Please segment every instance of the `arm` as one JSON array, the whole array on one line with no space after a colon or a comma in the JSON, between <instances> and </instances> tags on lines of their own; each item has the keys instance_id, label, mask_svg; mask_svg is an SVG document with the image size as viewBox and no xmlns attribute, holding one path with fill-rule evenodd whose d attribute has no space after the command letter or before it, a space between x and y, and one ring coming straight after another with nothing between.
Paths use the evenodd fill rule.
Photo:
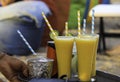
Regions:
<instances>
[{"instance_id":1,"label":"arm","mask_svg":"<svg viewBox=\"0 0 120 82\"><path fill-rule=\"evenodd\" d=\"M22 17L27 16L33 20L35 21L37 27L41 27L43 25L43 21L44 21L42 16L41 13L42 12L44 12L46 16L48 16L52 14L48 6L44 2L40 1L19 1L21 2L16 2L5 7L1 8L0 9L0 20L3 20L11 18L18 17L18 18L22 16ZM22 19L24 20L28 19L26 18L27 19Z\"/></svg>"},{"instance_id":2,"label":"arm","mask_svg":"<svg viewBox=\"0 0 120 82\"><path fill-rule=\"evenodd\" d=\"M44 31L45 23L43 18L41 14L42 10L44 12L46 16L50 15L51 13L49 9L45 3L41 1L20 1L22 2L17 2L15 3L2 8L0 8L0 29L1 27L0 34L0 40L3 40L1 41L0 41L3 46L0 46L1 51L3 51L10 54L15 55L27 55L31 54L31 52L27 46L25 45L23 41L17 33L17 31L15 30L19 29L23 34L29 42L32 48L36 51L39 49L41 40L42 38L42 34ZM9 32L6 31L10 30L9 31ZM4 33L8 32L7 33L7 34ZM1 28L4 27L6 28Z\"/></svg>"}]
</instances>

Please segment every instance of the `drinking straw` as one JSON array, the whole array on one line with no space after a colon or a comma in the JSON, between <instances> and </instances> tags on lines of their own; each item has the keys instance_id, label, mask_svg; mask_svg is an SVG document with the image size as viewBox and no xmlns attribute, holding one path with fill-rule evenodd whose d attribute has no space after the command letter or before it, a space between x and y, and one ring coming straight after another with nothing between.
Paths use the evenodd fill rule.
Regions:
<instances>
[{"instance_id":1,"label":"drinking straw","mask_svg":"<svg viewBox=\"0 0 120 82\"><path fill-rule=\"evenodd\" d=\"M94 27L95 23L94 25L95 19L94 15L95 11L93 9L92 12L92 28L91 33L94 34Z\"/></svg>"},{"instance_id":2,"label":"drinking straw","mask_svg":"<svg viewBox=\"0 0 120 82\"><path fill-rule=\"evenodd\" d=\"M43 11L42 14L42 15L44 19L50 30L53 34L55 37L56 35L53 29L52 28L52 27L47 19L47 18L44 13Z\"/></svg>"},{"instance_id":3,"label":"drinking straw","mask_svg":"<svg viewBox=\"0 0 120 82\"><path fill-rule=\"evenodd\" d=\"M80 20L80 11L79 9L77 13L78 17L78 36L82 35L81 34L81 30L80 25L81 27Z\"/></svg>"},{"instance_id":4,"label":"drinking straw","mask_svg":"<svg viewBox=\"0 0 120 82\"><path fill-rule=\"evenodd\" d=\"M86 19L83 19L83 34L87 33L86 32Z\"/></svg>"},{"instance_id":5,"label":"drinking straw","mask_svg":"<svg viewBox=\"0 0 120 82\"><path fill-rule=\"evenodd\" d=\"M37 55L28 42L23 35L18 29L17 32L25 43L33 54L33 55Z\"/></svg>"},{"instance_id":6,"label":"drinking straw","mask_svg":"<svg viewBox=\"0 0 120 82\"><path fill-rule=\"evenodd\" d=\"M69 35L68 34L68 22L65 22L65 36Z\"/></svg>"}]
</instances>

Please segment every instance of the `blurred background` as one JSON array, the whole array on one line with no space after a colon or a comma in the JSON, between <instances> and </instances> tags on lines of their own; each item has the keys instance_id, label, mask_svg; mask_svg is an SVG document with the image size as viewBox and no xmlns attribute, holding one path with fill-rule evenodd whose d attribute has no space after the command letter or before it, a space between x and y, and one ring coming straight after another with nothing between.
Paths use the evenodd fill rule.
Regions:
<instances>
[{"instance_id":1,"label":"blurred background","mask_svg":"<svg viewBox=\"0 0 120 82\"><path fill-rule=\"evenodd\" d=\"M106 42L107 50L105 52L101 53L98 52L97 59L97 70L101 70L112 74L120 76L120 38L106 38ZM83 18L87 18L87 31L89 32L91 29L91 18L87 16L88 13L87 12L93 7L98 4L99 4L99 0L91 0L91 1L88 8L88 3L87 5L86 1L90 1L90 0L71 0L71 3L69 17L68 22L69 28L69 32L74 35L76 35L77 31L77 11L80 10L81 14L81 25L82 23ZM114 17L104 18L105 31L109 32L113 32L120 33L120 19L119 17L117 18ZM99 18L95 18L95 33L99 33ZM39 51L41 54L42 55L46 54L46 47L41 47ZM110 4L120 4L120 0L110 0ZM21 60L24 60L25 58L26 57L21 57ZM4 77L2 76L0 76L0 77Z\"/></svg>"}]
</instances>

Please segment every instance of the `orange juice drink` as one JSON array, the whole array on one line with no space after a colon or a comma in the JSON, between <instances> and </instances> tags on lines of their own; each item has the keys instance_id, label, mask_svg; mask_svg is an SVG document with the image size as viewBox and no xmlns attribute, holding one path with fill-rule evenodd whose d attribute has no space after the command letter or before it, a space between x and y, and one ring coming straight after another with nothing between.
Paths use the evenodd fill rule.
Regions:
<instances>
[{"instance_id":1,"label":"orange juice drink","mask_svg":"<svg viewBox=\"0 0 120 82\"><path fill-rule=\"evenodd\" d=\"M78 62L78 78L82 81L90 81L91 79L92 66L93 60L92 62L93 59L95 46L96 40L92 35L81 35L80 37L76 37L75 39L77 48Z\"/></svg>"},{"instance_id":2,"label":"orange juice drink","mask_svg":"<svg viewBox=\"0 0 120 82\"><path fill-rule=\"evenodd\" d=\"M98 45L99 39L99 35L98 34L94 34L93 37L95 37L96 41L95 46L93 59L92 68L92 77L95 77L96 75L96 58Z\"/></svg>"},{"instance_id":3,"label":"orange juice drink","mask_svg":"<svg viewBox=\"0 0 120 82\"><path fill-rule=\"evenodd\" d=\"M55 36L54 43L55 41L56 53L57 57L58 69L58 76L60 77L64 75L67 75L68 78L72 77L71 76L71 65L72 53L73 43L74 41L74 37L70 36L57 36L56 38Z\"/></svg>"}]
</instances>

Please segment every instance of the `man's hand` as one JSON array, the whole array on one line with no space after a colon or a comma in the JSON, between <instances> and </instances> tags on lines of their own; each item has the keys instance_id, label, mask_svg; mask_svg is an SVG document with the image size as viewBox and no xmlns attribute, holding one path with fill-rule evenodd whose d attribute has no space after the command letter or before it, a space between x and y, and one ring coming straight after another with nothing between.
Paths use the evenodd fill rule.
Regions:
<instances>
[{"instance_id":1,"label":"man's hand","mask_svg":"<svg viewBox=\"0 0 120 82\"><path fill-rule=\"evenodd\" d=\"M9 56L3 53L0 53L0 54L2 57L0 59L0 72L11 82L20 82L22 81L18 80L18 75L21 74L22 74L27 77L28 76L28 72L27 65L25 65L25 63L16 58L15 58L11 56Z\"/></svg>"}]
</instances>

